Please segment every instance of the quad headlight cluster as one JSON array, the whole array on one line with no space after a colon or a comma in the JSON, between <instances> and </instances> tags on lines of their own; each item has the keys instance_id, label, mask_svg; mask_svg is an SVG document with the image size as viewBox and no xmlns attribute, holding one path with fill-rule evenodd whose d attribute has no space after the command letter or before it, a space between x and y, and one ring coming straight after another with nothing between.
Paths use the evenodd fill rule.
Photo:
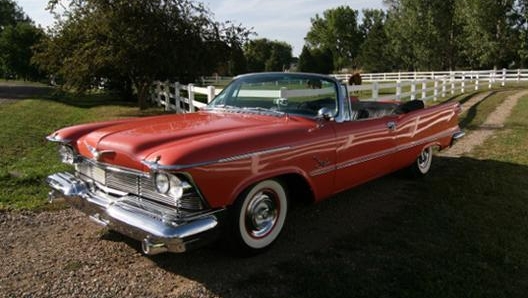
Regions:
<instances>
[{"instance_id":1,"label":"quad headlight cluster","mask_svg":"<svg viewBox=\"0 0 528 298\"><path fill-rule=\"evenodd\" d=\"M161 172L159 172L154 174L154 184L156 189L159 193L167 195L175 199L179 199L182 197L185 190L192 187L186 182L181 180L176 176L172 174Z\"/></svg>"}]
</instances>

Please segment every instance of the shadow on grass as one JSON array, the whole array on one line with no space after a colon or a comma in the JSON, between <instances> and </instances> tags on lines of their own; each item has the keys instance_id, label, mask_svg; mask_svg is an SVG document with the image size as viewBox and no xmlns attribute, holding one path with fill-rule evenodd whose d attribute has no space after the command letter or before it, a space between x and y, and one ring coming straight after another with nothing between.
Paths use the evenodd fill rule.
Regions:
<instances>
[{"instance_id":1,"label":"shadow on grass","mask_svg":"<svg viewBox=\"0 0 528 298\"><path fill-rule=\"evenodd\" d=\"M163 269L199 282L221 297L466 297L470 292L472 297L522 297L528 289L528 193L528 182L522 177L528 177L528 167L514 164L465 158L437 157L431 174L420 180L411 180L400 175L390 175L338 195L318 204L297 207L289 215L285 230L278 242L268 252L249 258L238 258L214 246L182 254L165 254L149 257ZM140 244L129 243L138 249Z\"/></svg>"},{"instance_id":2,"label":"shadow on grass","mask_svg":"<svg viewBox=\"0 0 528 298\"><path fill-rule=\"evenodd\" d=\"M76 94L62 91L54 87L49 86L27 85L23 85L19 84L15 85L10 85L0 84L0 98L4 99L19 100L29 99L48 100L57 102L71 106L81 108L91 108L108 105L113 105L131 107L137 106L136 101L124 101L120 99L118 95L110 93L106 93Z\"/></svg>"},{"instance_id":3,"label":"shadow on grass","mask_svg":"<svg viewBox=\"0 0 528 298\"><path fill-rule=\"evenodd\" d=\"M56 90L52 87L46 86L24 85L12 85L0 84L0 98L5 99L21 100L24 99L33 98L48 97Z\"/></svg>"},{"instance_id":4,"label":"shadow on grass","mask_svg":"<svg viewBox=\"0 0 528 298\"><path fill-rule=\"evenodd\" d=\"M468 127L473 121L477 115L478 109L480 105L486 101L486 99L490 98L491 96L496 94L496 92L494 91L477 103L475 105L471 106L469 110L467 110L466 116L460 121L459 126L464 129ZM473 96L468 96L463 98L460 102L461 104L468 101Z\"/></svg>"}]
</instances>

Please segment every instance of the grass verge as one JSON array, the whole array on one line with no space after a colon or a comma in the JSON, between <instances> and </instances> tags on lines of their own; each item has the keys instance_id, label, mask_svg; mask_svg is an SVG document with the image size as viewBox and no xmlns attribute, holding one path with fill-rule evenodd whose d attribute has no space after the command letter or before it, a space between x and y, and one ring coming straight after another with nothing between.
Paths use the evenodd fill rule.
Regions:
<instances>
[{"instance_id":1,"label":"grass verge","mask_svg":"<svg viewBox=\"0 0 528 298\"><path fill-rule=\"evenodd\" d=\"M50 207L45 203L48 189L45 184L45 177L51 173L66 169L64 165L59 163L56 146L46 141L45 137L55 130L67 126L75 124L114 118L139 116L159 113L158 109L140 111L129 103L116 101L103 95L98 95L75 97L61 95L60 100L54 100L49 98L18 100L0 104L0 155L0 210L19 209L40 209Z\"/></svg>"}]
</instances>

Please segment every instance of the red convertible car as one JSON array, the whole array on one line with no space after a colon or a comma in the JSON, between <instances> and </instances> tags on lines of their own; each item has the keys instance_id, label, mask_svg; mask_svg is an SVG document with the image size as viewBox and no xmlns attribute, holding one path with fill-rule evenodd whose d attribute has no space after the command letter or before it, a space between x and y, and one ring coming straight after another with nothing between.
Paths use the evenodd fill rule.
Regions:
<instances>
[{"instance_id":1,"label":"red convertible car","mask_svg":"<svg viewBox=\"0 0 528 298\"><path fill-rule=\"evenodd\" d=\"M364 102L350 99L345 85L328 76L297 73L260 73L238 76L204 109L196 113L138 118L86 124L61 129L46 137L50 141L58 143L62 162L72 165L75 171L52 174L46 179L51 188L50 200L61 197L100 224L140 241L144 253L182 252L225 236L230 244L245 252L257 252L267 248L277 239L286 222L289 201L305 199L319 201L357 185L403 168L408 168L418 175L425 175L430 169L434 149L444 149L464 135L458 125L459 103L448 103L426 108L420 100L398 103Z\"/></svg>"}]
</instances>

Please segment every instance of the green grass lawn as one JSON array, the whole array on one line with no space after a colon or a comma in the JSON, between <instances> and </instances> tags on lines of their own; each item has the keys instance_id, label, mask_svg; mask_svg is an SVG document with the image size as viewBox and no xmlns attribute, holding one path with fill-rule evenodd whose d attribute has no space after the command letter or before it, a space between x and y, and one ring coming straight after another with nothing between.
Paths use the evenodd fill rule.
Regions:
<instances>
[{"instance_id":1,"label":"green grass lawn","mask_svg":"<svg viewBox=\"0 0 528 298\"><path fill-rule=\"evenodd\" d=\"M54 172L69 168L59 163L57 147L44 138L55 130L65 126L82 123L108 119L146 115L160 112L156 109L139 112L137 108L130 104L113 100L107 96L101 95L92 95L79 97L68 97L60 96L61 100L45 99L31 99L14 101L0 105L0 166L0 210L11 209L39 209L51 207L45 203L48 190L44 181L46 176Z\"/></svg>"}]
</instances>

